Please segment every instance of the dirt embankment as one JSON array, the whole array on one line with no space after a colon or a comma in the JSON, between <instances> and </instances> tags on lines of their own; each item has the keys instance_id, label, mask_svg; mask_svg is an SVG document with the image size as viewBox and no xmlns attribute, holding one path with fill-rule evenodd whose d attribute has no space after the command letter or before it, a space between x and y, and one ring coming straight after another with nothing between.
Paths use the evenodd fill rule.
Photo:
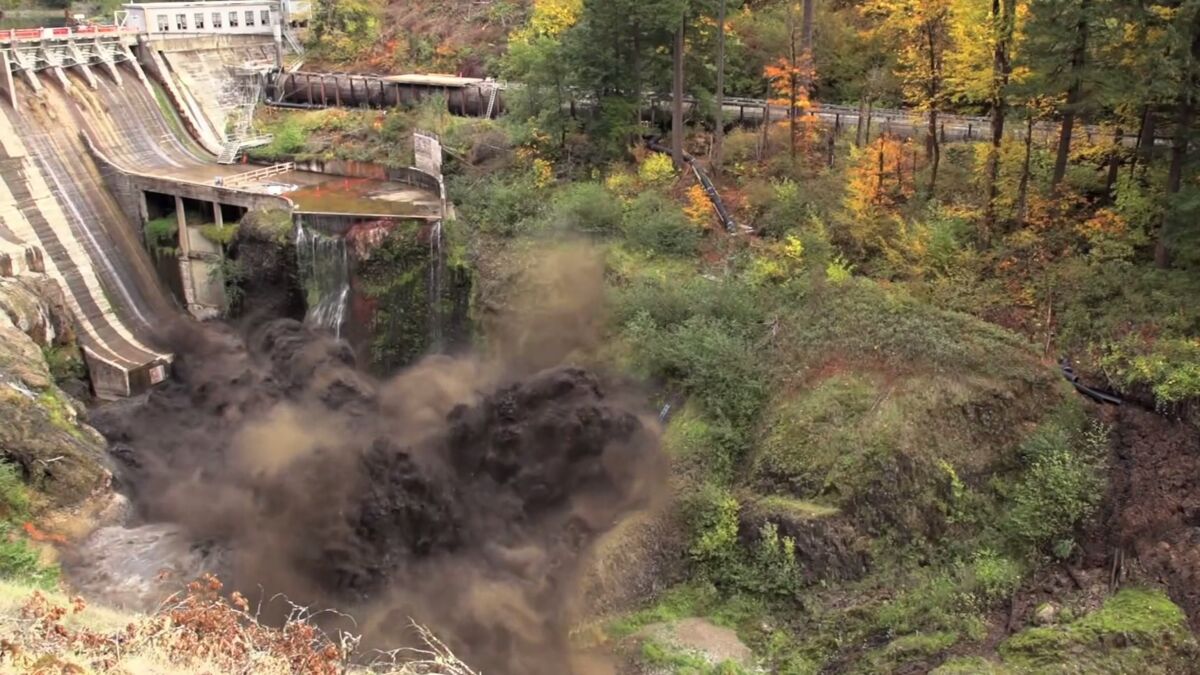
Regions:
<instances>
[{"instance_id":1,"label":"dirt embankment","mask_svg":"<svg viewBox=\"0 0 1200 675\"><path fill-rule=\"evenodd\" d=\"M1200 431L1190 423L1160 415L1131 404L1116 408L1106 408L1102 414L1106 423L1111 425L1113 453L1110 466L1109 489L1099 523L1085 546L1087 567L1106 569L1110 579L1124 577L1163 583L1173 600L1185 610L1194 630L1200 630Z\"/></svg>"}]
</instances>

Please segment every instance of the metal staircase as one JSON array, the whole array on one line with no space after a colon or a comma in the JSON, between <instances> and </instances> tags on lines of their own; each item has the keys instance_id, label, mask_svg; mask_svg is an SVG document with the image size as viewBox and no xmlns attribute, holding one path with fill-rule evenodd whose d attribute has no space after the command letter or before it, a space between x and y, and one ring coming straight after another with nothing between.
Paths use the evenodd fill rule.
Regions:
<instances>
[{"instance_id":1,"label":"metal staircase","mask_svg":"<svg viewBox=\"0 0 1200 675\"><path fill-rule=\"evenodd\" d=\"M231 133L227 134L221 152L216 159L218 164L233 164L242 150L268 144L274 139L269 135L253 135L253 119L254 111L262 95L262 80L256 75L242 76L242 85L240 89L240 99L237 106L234 127Z\"/></svg>"},{"instance_id":2,"label":"metal staircase","mask_svg":"<svg viewBox=\"0 0 1200 675\"><path fill-rule=\"evenodd\" d=\"M491 88L489 100L484 118L490 120L493 116L494 109L500 87L498 83L494 83Z\"/></svg>"},{"instance_id":3,"label":"metal staircase","mask_svg":"<svg viewBox=\"0 0 1200 675\"><path fill-rule=\"evenodd\" d=\"M291 27L285 24L282 30L282 35L289 48L297 55L303 55L304 50L297 37Z\"/></svg>"}]
</instances>

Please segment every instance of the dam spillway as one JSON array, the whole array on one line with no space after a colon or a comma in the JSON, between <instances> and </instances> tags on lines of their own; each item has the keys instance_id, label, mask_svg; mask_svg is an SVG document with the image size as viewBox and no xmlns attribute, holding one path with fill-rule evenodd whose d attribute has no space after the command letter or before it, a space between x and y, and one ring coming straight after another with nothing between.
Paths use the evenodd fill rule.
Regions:
<instances>
[{"instance_id":1,"label":"dam spillway","mask_svg":"<svg viewBox=\"0 0 1200 675\"><path fill-rule=\"evenodd\" d=\"M293 163L271 167L216 163L233 98L248 70L260 66L272 49L270 40L248 35L238 40L190 38L186 41L138 42L137 59L124 59L101 68L58 68L5 80L9 90L0 103L0 275L39 274L53 279L62 290L74 318L95 394L101 398L128 397L167 378L172 360L162 329L180 317L215 318L225 309L220 274L221 247L200 236L204 227L234 220L251 209L276 208L331 224L367 219L440 221L445 201L439 177L418 171L331 162ZM166 262L179 283L167 283L146 247L147 222L173 216L178 222Z\"/></svg>"}]
</instances>

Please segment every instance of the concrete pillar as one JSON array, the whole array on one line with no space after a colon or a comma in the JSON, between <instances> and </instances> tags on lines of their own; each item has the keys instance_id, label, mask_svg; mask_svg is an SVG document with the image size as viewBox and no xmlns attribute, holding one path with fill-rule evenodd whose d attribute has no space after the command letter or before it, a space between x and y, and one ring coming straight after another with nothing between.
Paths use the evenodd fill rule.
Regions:
<instances>
[{"instance_id":1,"label":"concrete pillar","mask_svg":"<svg viewBox=\"0 0 1200 675\"><path fill-rule=\"evenodd\" d=\"M71 90L71 85L70 81L66 76L61 66L53 66L51 70L62 86L66 90Z\"/></svg>"},{"instance_id":2,"label":"concrete pillar","mask_svg":"<svg viewBox=\"0 0 1200 675\"><path fill-rule=\"evenodd\" d=\"M223 227L223 215L220 203L215 201L211 203L213 207L214 221L215 225L219 228Z\"/></svg>"},{"instance_id":3,"label":"concrete pillar","mask_svg":"<svg viewBox=\"0 0 1200 675\"><path fill-rule=\"evenodd\" d=\"M145 82L147 81L145 73L138 60L133 54L128 45L122 44L121 48L124 52L135 71L140 81ZM114 75L118 80L119 85L119 75L117 75L117 70L113 66L112 71Z\"/></svg>"},{"instance_id":4,"label":"concrete pillar","mask_svg":"<svg viewBox=\"0 0 1200 675\"><path fill-rule=\"evenodd\" d=\"M85 79L93 90L98 89L98 82L92 73L88 63L88 59L74 42L71 40L68 44L68 48L75 63L73 64L83 75Z\"/></svg>"},{"instance_id":5,"label":"concrete pillar","mask_svg":"<svg viewBox=\"0 0 1200 675\"><path fill-rule=\"evenodd\" d=\"M188 241L186 215L182 196L175 196L175 200L180 253L185 256L190 255L190 242Z\"/></svg>"},{"instance_id":6,"label":"concrete pillar","mask_svg":"<svg viewBox=\"0 0 1200 675\"><path fill-rule=\"evenodd\" d=\"M0 52L0 67L4 71L0 77L3 77L4 88L9 97L12 106L14 110L18 109L16 93L13 80L9 56L7 52Z\"/></svg>"},{"instance_id":7,"label":"concrete pillar","mask_svg":"<svg viewBox=\"0 0 1200 675\"><path fill-rule=\"evenodd\" d=\"M93 49L96 54L99 55L101 63L105 68L116 85L121 86L122 80L113 60L112 53L102 46L99 36L97 36Z\"/></svg>"},{"instance_id":8,"label":"concrete pillar","mask_svg":"<svg viewBox=\"0 0 1200 675\"><path fill-rule=\"evenodd\" d=\"M179 253L178 253L182 282L186 303L190 309L195 301L195 280L192 274L191 249L183 199L179 196L175 196Z\"/></svg>"}]
</instances>

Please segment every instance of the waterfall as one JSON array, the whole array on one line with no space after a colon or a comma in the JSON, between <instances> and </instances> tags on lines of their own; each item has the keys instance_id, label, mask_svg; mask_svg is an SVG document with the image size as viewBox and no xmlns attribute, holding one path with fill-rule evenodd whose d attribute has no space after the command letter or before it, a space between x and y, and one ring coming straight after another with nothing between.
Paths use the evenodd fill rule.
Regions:
<instances>
[{"instance_id":1,"label":"waterfall","mask_svg":"<svg viewBox=\"0 0 1200 675\"><path fill-rule=\"evenodd\" d=\"M427 291L428 317L429 327L430 351L439 352L443 347L443 314L442 310L443 296L443 275L445 259L443 249L443 241L442 220L434 221L430 237L429 281Z\"/></svg>"},{"instance_id":2,"label":"waterfall","mask_svg":"<svg viewBox=\"0 0 1200 675\"><path fill-rule=\"evenodd\" d=\"M350 291L350 271L348 250L344 238L327 236L306 228L300 218L297 223L295 241L301 280L307 304L306 323L329 330L340 338Z\"/></svg>"}]
</instances>

